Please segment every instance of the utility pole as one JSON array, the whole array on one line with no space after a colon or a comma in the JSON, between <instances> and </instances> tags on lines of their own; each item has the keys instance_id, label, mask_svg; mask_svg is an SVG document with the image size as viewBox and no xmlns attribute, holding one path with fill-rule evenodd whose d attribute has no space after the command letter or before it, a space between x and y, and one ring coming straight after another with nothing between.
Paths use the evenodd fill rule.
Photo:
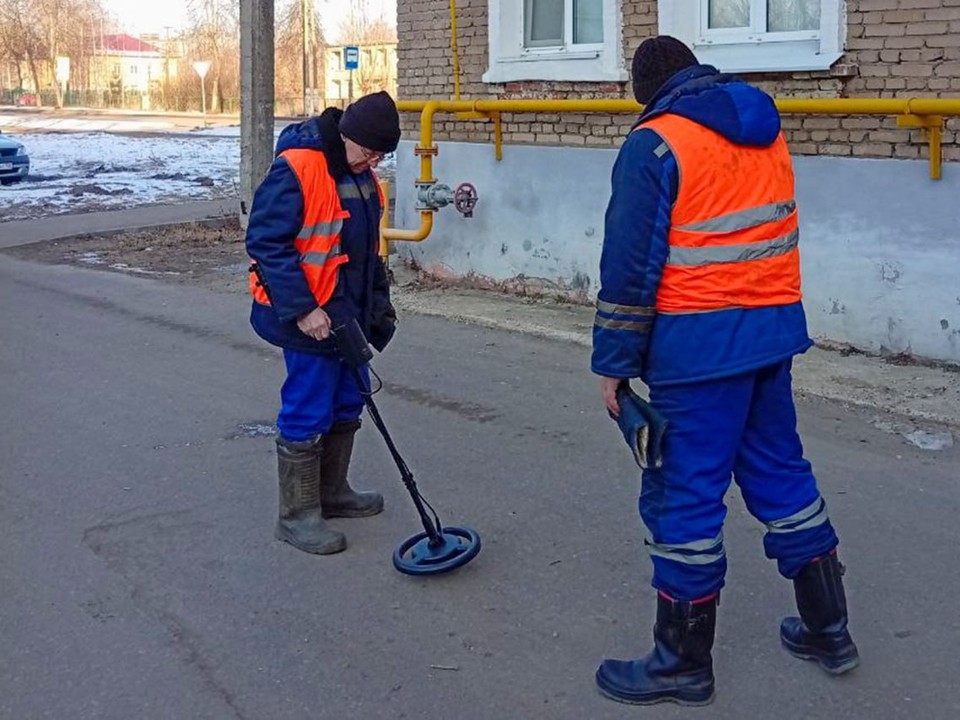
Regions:
<instances>
[{"instance_id":1,"label":"utility pole","mask_svg":"<svg viewBox=\"0 0 960 720\"><path fill-rule=\"evenodd\" d=\"M319 42L317 34L317 16L314 0L310 0L310 11L309 16L311 47L311 96L313 100L313 110L314 114L320 114L323 103L323 97L321 94L323 86L323 80L318 69L318 55L322 56L324 49Z\"/></svg>"},{"instance_id":2,"label":"utility pole","mask_svg":"<svg viewBox=\"0 0 960 720\"><path fill-rule=\"evenodd\" d=\"M274 134L274 0L240 0L241 42L241 124L240 219L245 229L255 190L271 165L273 158Z\"/></svg>"},{"instance_id":3,"label":"utility pole","mask_svg":"<svg viewBox=\"0 0 960 720\"><path fill-rule=\"evenodd\" d=\"M313 113L311 93L312 84L310 75L311 65L311 47L310 16L312 12L312 3L308 0L301 0L300 5L302 25L302 74L303 96L303 116L309 116Z\"/></svg>"}]
</instances>

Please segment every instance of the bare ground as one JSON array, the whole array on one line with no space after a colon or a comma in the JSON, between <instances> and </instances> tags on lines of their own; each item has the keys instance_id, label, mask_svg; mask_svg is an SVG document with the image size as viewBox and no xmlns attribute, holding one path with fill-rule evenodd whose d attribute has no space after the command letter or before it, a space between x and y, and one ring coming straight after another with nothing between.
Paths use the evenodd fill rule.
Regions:
<instances>
[{"instance_id":1,"label":"bare ground","mask_svg":"<svg viewBox=\"0 0 960 720\"><path fill-rule=\"evenodd\" d=\"M184 283L224 292L241 292L246 291L248 260L245 250L243 233L238 221L217 221L211 223L187 224L137 232L106 235L88 235L15 247L4 252L18 258L41 263L75 265L108 271L151 276L166 282Z\"/></svg>"}]
</instances>

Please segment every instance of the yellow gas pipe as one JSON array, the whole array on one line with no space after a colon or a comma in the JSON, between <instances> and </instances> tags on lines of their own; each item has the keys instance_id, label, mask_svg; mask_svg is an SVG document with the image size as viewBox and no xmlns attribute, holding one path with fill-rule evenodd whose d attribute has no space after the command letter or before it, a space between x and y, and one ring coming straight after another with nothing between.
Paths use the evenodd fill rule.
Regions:
<instances>
[{"instance_id":1,"label":"yellow gas pipe","mask_svg":"<svg viewBox=\"0 0 960 720\"><path fill-rule=\"evenodd\" d=\"M428 185L437 182L433 177L433 157L439 153L433 142L433 117L438 112L453 113L462 119L492 119L495 123L495 140L497 159L502 155L500 124L500 113L574 113L637 114L643 109L639 103L627 99L540 100L452 100L400 101L396 104L401 112L417 112L421 113L420 142L414 153L420 157L421 169L418 184ZM960 99L909 98L905 99L790 99L774 99L778 110L783 114L880 115L897 117L899 126L920 128L926 131L930 145L930 177L936 180L941 178L941 137L945 116L960 116ZM384 240L422 241L432 231L434 210L421 210L419 228L415 230L384 228L381 235Z\"/></svg>"},{"instance_id":2,"label":"yellow gas pipe","mask_svg":"<svg viewBox=\"0 0 960 720\"><path fill-rule=\"evenodd\" d=\"M456 100L460 100L460 71L457 36L457 25L456 0L450 0L451 49L453 70L454 90L454 96Z\"/></svg>"}]
</instances>

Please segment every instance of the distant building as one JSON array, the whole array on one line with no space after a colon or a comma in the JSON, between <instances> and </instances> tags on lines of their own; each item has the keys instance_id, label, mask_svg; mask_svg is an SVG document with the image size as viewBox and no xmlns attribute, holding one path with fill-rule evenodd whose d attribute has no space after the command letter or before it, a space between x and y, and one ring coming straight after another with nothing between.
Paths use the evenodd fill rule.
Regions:
<instances>
[{"instance_id":1,"label":"distant building","mask_svg":"<svg viewBox=\"0 0 960 720\"><path fill-rule=\"evenodd\" d=\"M164 85L176 79L180 71L179 65L184 53L182 40L164 40L160 35L145 35L138 37L125 34L110 34L97 38L94 53L89 59L90 90L109 93L113 96L121 98L128 94L135 93L144 96L145 110L149 105L149 94L160 90Z\"/></svg>"},{"instance_id":2,"label":"distant building","mask_svg":"<svg viewBox=\"0 0 960 720\"><path fill-rule=\"evenodd\" d=\"M122 34L87 35L80 56L70 55L70 78L65 88L67 103L150 108L151 96L161 94L169 83L176 82L181 70L180 65L187 52L183 39L152 34L137 36ZM38 93L52 94L57 83L50 62L36 62L37 78L26 61L0 64L0 83L5 89L3 99L29 105L36 104Z\"/></svg>"},{"instance_id":3,"label":"distant building","mask_svg":"<svg viewBox=\"0 0 960 720\"><path fill-rule=\"evenodd\" d=\"M344 48L340 47L328 49L324 56L326 85L325 92L325 105L344 107L351 96L355 98L374 92L385 90L395 97L397 93L397 43L379 43L360 46L359 68L352 73L352 92L351 88L351 72L345 68Z\"/></svg>"}]
</instances>

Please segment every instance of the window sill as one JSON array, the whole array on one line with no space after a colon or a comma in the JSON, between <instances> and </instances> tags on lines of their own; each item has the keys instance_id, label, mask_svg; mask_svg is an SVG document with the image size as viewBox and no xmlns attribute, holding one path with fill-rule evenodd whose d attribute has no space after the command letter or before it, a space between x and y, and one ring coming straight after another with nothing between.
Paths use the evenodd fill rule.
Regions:
<instances>
[{"instance_id":1,"label":"window sill","mask_svg":"<svg viewBox=\"0 0 960 720\"><path fill-rule=\"evenodd\" d=\"M492 63L481 79L486 83L500 83L518 81L603 82L626 82L628 78L626 70L609 62L606 56L601 51L559 52L532 51L520 56L499 58Z\"/></svg>"},{"instance_id":2,"label":"window sill","mask_svg":"<svg viewBox=\"0 0 960 720\"><path fill-rule=\"evenodd\" d=\"M724 72L736 73L785 72L810 71L826 71L843 56L843 52L819 52L819 41L794 41L790 42L757 42L736 44L697 45L693 48L699 62L715 66Z\"/></svg>"}]
</instances>

